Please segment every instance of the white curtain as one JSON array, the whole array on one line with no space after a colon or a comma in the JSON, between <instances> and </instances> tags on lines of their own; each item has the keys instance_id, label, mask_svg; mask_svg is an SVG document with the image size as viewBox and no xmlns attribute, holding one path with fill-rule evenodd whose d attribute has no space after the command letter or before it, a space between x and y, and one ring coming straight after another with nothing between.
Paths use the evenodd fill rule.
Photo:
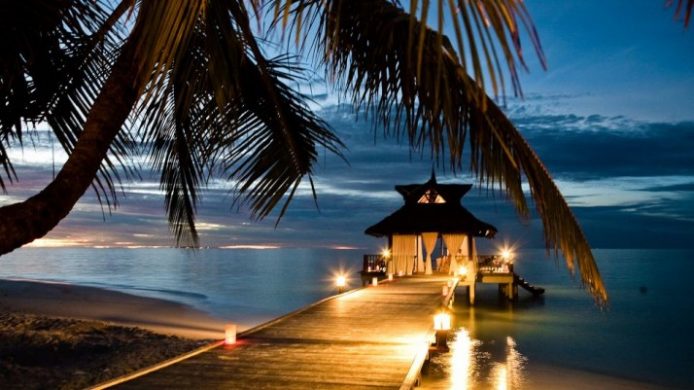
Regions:
<instances>
[{"instance_id":1,"label":"white curtain","mask_svg":"<svg viewBox=\"0 0 694 390\"><path fill-rule=\"evenodd\" d=\"M470 258L470 252L468 242L468 236L465 236L463 241L461 245L461 255L466 261L471 259Z\"/></svg>"},{"instance_id":2,"label":"white curtain","mask_svg":"<svg viewBox=\"0 0 694 390\"><path fill-rule=\"evenodd\" d=\"M449 274L453 274L457 268L456 256L458 255L458 251L461 247L465 240L466 235L462 234L443 234L442 236L445 244L449 252L450 263L449 270Z\"/></svg>"},{"instance_id":3,"label":"white curtain","mask_svg":"<svg viewBox=\"0 0 694 390\"><path fill-rule=\"evenodd\" d=\"M477 256L476 243L474 239L471 238L471 243L472 253L470 254L471 262L476 273L478 265Z\"/></svg>"},{"instance_id":4,"label":"white curtain","mask_svg":"<svg viewBox=\"0 0 694 390\"><path fill-rule=\"evenodd\" d=\"M459 268L462 264L465 266L468 274L472 275L476 274L476 267L470 250L472 243L467 242L472 239L468 236L466 236L463 243L461 247L461 256L460 260L457 265Z\"/></svg>"},{"instance_id":5,"label":"white curtain","mask_svg":"<svg viewBox=\"0 0 694 390\"><path fill-rule=\"evenodd\" d=\"M436 243L437 238L439 233L433 232L428 232L426 233L422 233L421 237L422 237L423 246L426 251L425 270L425 274L430 275L432 274L432 260L431 256L434 250Z\"/></svg>"},{"instance_id":6,"label":"white curtain","mask_svg":"<svg viewBox=\"0 0 694 390\"><path fill-rule=\"evenodd\" d=\"M417 263L416 267L417 273L424 273L425 271L425 252L423 243L422 238L423 237L419 236L417 238L417 256L416 263Z\"/></svg>"},{"instance_id":7,"label":"white curtain","mask_svg":"<svg viewBox=\"0 0 694 390\"><path fill-rule=\"evenodd\" d=\"M408 275L412 275L414 264L414 260L416 253L416 235L401 235L395 234L393 237L392 251L394 267L393 273L398 274L404 273Z\"/></svg>"}]
</instances>

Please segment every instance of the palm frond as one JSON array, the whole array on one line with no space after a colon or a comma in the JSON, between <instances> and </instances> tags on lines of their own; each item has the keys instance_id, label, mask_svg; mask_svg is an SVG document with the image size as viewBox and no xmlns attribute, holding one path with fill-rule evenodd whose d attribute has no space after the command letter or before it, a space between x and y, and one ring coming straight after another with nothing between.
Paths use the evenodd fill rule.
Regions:
<instances>
[{"instance_id":1,"label":"palm frond","mask_svg":"<svg viewBox=\"0 0 694 390\"><path fill-rule=\"evenodd\" d=\"M239 80L242 106L263 122L262 126L247 127L233 143L239 142L235 151L227 155L227 167L235 167L231 175L240 181L239 192L251 203L251 209L256 217L262 218L268 215L280 201L283 195L290 191L278 218L279 222L303 177L308 175L315 200L315 192L311 178L312 168L318 157L317 146L321 146L341 157L343 145L326 123L316 116L305 104L306 97L296 93L288 85L301 70L289 62L287 57L268 60L263 56L252 33L247 12L240 8L238 13L232 13L250 53L242 63L247 67L241 71L244 77Z\"/></svg>"},{"instance_id":2,"label":"palm frond","mask_svg":"<svg viewBox=\"0 0 694 390\"><path fill-rule=\"evenodd\" d=\"M374 113L388 133L399 134L404 131L413 147L421 151L428 146L434 158L440 161L447 155L452 170L461 169L465 142L469 142L472 172L486 185L503 187L520 215L524 217L530 213L521 185L523 174L527 177L532 197L543 224L547 247L562 251L572 272L577 267L583 283L599 303L605 303L607 296L588 243L577 222L543 164L504 114L460 64L451 42L433 29L424 28L425 34L410 35L410 29L420 31L423 27L402 9L387 1L346 1L332 3L321 16L321 44L326 54L325 61L346 90L351 91L354 104ZM406 38L416 39L422 53L416 57L408 54L413 44Z\"/></svg>"},{"instance_id":3,"label":"palm frond","mask_svg":"<svg viewBox=\"0 0 694 390\"><path fill-rule=\"evenodd\" d=\"M694 9L694 0L665 0L666 7L671 7L676 2L675 13L674 18L678 19L682 18L685 28L688 27L691 16Z\"/></svg>"},{"instance_id":4,"label":"palm frond","mask_svg":"<svg viewBox=\"0 0 694 390\"><path fill-rule=\"evenodd\" d=\"M265 70L269 73L262 75L254 68L247 69L247 78L242 88L244 92L243 107L250 119L241 126L238 132L222 143L232 146L225 155L226 167L232 170L230 178L239 181L238 191L249 203L254 214L258 219L267 216L281 200L283 195L290 192L277 219L282 217L297 187L304 176L311 178L312 168L318 157L318 145L340 156L343 145L329 129L328 125L307 108L302 97L295 93L283 80L291 80L291 74L285 72L289 66L279 59L273 61L267 60ZM262 81L266 77L273 82L266 89L260 88L254 89L250 87Z\"/></svg>"},{"instance_id":5,"label":"palm frond","mask_svg":"<svg viewBox=\"0 0 694 390\"><path fill-rule=\"evenodd\" d=\"M139 2L139 15L144 15L141 34L142 38L136 52L136 57L139 61L138 66L141 74L147 75L148 83L143 92L144 105L162 89L166 89L170 68L176 57L182 55L182 48L186 48L191 37L195 24L199 19L201 14L205 14L208 1L202 0L183 0L174 2L168 1L149 1Z\"/></svg>"},{"instance_id":6,"label":"palm frond","mask_svg":"<svg viewBox=\"0 0 694 390\"><path fill-rule=\"evenodd\" d=\"M161 171L161 186L165 193L165 207L169 221L169 225L179 245L198 246L199 239L195 223L195 219L200 179L203 174L203 170L200 164L201 159L195 132L193 127L183 127L179 124L174 124L170 135L161 134L153 145L154 150L153 157L157 163L156 168Z\"/></svg>"},{"instance_id":7,"label":"palm frond","mask_svg":"<svg viewBox=\"0 0 694 390\"><path fill-rule=\"evenodd\" d=\"M70 1L59 0L54 2L28 0L21 2L3 2L0 6L0 33L4 36L13 36L17 39L5 39L0 45L0 52L4 53L0 62L0 99L8 109L0 111L0 134L5 145L12 139L22 142L23 124L47 123L64 150L70 154L83 128L85 120L96 97L107 76L122 38L118 21L126 9L122 4L112 11L105 2L88 0ZM129 176L134 174L124 163L131 144L126 134L121 134L112 147L111 156L105 159L95 180L93 187L100 201L105 201L109 207L116 202L116 184L120 182L120 171ZM10 178L14 177L11 163L4 151L6 147L0 147L0 162ZM5 187L0 176L0 186Z\"/></svg>"},{"instance_id":8,"label":"palm frond","mask_svg":"<svg viewBox=\"0 0 694 390\"><path fill-rule=\"evenodd\" d=\"M568 269L573 275L577 268L582 282L600 305L607 303L607 293L589 244L576 218L539 157L499 107L490 99L488 103L488 109L485 116L475 113L471 115L474 124L470 129L471 146L473 151L473 170L481 179L486 178L486 183L498 181L507 189L511 199L515 202L517 209L523 210L521 185L522 179L521 174L526 177L537 212L543 223L545 241L547 248L562 252Z\"/></svg>"},{"instance_id":9,"label":"palm frond","mask_svg":"<svg viewBox=\"0 0 694 390\"><path fill-rule=\"evenodd\" d=\"M183 240L197 241L194 219L198 193L211 175L227 171L229 180L237 184L235 201L249 206L255 217L262 218L268 215L283 198L288 197L279 213L281 217L303 176L309 175L317 157L316 147L320 145L338 153L341 145L325 124L313 115L304 104L302 96L296 94L284 81L291 80L300 71L285 58L270 61L264 58L250 30L248 13L240 2L226 1L209 1L181 46L173 55L174 59L165 70L166 76L160 80L161 85L150 85L139 111L142 115L144 136L152 146L152 159L157 169L162 171L161 181L165 194L170 225L179 243Z\"/></svg>"},{"instance_id":10,"label":"palm frond","mask_svg":"<svg viewBox=\"0 0 694 390\"><path fill-rule=\"evenodd\" d=\"M415 75L421 78L425 57L425 42L432 31L425 23L430 19L435 20L438 41L449 40L444 35L444 25L453 25L458 58L455 51L449 53L466 73L471 74L481 93L475 97L484 105L486 88L490 85L494 96L505 95L505 73L510 77L513 94L522 95L518 71L519 67L527 70L520 38L523 33L530 41L540 61L541 67L546 68L546 61L538 35L529 12L522 0L478 0L474 1L460 0L410 0L409 5L409 14L404 15L408 20L407 35L400 38L409 44L405 53L407 61L415 65ZM327 2L312 0L277 0L268 2L273 5L274 13L273 25L292 30L297 46L303 46L315 27L313 23L326 8L337 16L332 22L336 28L330 31L337 34L340 24L348 22L339 18L342 9L367 8L372 4L367 0L339 0ZM399 8L400 0L386 0L387 5ZM441 57L444 49L439 44L434 55ZM507 70L502 70L500 56L505 62ZM332 46L323 46L323 50L332 51ZM376 2L373 7L381 8L381 2Z\"/></svg>"}]
</instances>

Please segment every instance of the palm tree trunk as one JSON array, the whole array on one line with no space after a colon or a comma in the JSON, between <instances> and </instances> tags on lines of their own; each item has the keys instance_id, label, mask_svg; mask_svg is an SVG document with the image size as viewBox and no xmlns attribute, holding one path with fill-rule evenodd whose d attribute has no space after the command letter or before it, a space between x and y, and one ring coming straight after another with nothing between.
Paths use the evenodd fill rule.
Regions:
<instances>
[{"instance_id":1,"label":"palm tree trunk","mask_svg":"<svg viewBox=\"0 0 694 390\"><path fill-rule=\"evenodd\" d=\"M139 72L135 61L136 41L132 36L126 42L90 112L85 123L84 129L68 159L53 181L42 191L23 202L0 207L0 255L7 253L45 235L67 216L79 199L90 186L115 137L122 127L136 101L144 78L137 76Z\"/></svg>"}]
</instances>

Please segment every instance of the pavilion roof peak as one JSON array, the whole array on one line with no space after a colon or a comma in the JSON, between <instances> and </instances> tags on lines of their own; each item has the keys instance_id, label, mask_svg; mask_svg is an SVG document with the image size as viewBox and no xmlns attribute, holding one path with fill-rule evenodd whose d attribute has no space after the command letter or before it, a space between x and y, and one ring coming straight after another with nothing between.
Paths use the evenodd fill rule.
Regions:
<instances>
[{"instance_id":1,"label":"pavilion roof peak","mask_svg":"<svg viewBox=\"0 0 694 390\"><path fill-rule=\"evenodd\" d=\"M403 197L406 204L424 204L438 203L436 204L447 203L460 204L461 199L471 188L472 184L441 184L437 182L435 171L433 168L432 173L430 178L427 182L419 184L396 185L395 188Z\"/></svg>"}]
</instances>

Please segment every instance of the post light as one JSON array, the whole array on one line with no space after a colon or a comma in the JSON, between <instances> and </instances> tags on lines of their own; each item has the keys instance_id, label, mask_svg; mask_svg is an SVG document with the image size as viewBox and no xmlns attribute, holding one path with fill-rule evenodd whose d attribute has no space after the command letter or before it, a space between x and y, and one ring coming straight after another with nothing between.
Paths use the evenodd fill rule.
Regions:
<instances>
[{"instance_id":1,"label":"post light","mask_svg":"<svg viewBox=\"0 0 694 390\"><path fill-rule=\"evenodd\" d=\"M514 255L513 251L506 247L504 247L501 251L501 257L505 262L510 263L512 262Z\"/></svg>"},{"instance_id":2,"label":"post light","mask_svg":"<svg viewBox=\"0 0 694 390\"><path fill-rule=\"evenodd\" d=\"M235 324L229 324L225 325L225 335L224 344L227 345L232 345L236 343L236 332L237 328Z\"/></svg>"},{"instance_id":3,"label":"post light","mask_svg":"<svg viewBox=\"0 0 694 390\"><path fill-rule=\"evenodd\" d=\"M391 254L391 253L390 249L386 248L384 248L381 253L381 256L386 259L390 258Z\"/></svg>"},{"instance_id":4,"label":"post light","mask_svg":"<svg viewBox=\"0 0 694 390\"><path fill-rule=\"evenodd\" d=\"M442 311L437 314L434 317L435 343L437 348L441 350L447 351L448 349L447 343L448 335L451 329L451 316L447 311Z\"/></svg>"},{"instance_id":5,"label":"post light","mask_svg":"<svg viewBox=\"0 0 694 390\"><path fill-rule=\"evenodd\" d=\"M388 275L388 279L389 281L393 281L394 276L393 273L389 273Z\"/></svg>"},{"instance_id":6,"label":"post light","mask_svg":"<svg viewBox=\"0 0 694 390\"><path fill-rule=\"evenodd\" d=\"M464 280L467 276L468 270L466 266L463 265L458 268L458 275L462 277Z\"/></svg>"},{"instance_id":7,"label":"post light","mask_svg":"<svg viewBox=\"0 0 694 390\"><path fill-rule=\"evenodd\" d=\"M435 331L449 331L451 328L451 315L446 312L442 311L434 316L434 327Z\"/></svg>"},{"instance_id":8,"label":"post light","mask_svg":"<svg viewBox=\"0 0 694 390\"><path fill-rule=\"evenodd\" d=\"M346 285L346 280L345 276L342 275L338 275L335 282L338 292L339 293L343 293L345 289Z\"/></svg>"},{"instance_id":9,"label":"post light","mask_svg":"<svg viewBox=\"0 0 694 390\"><path fill-rule=\"evenodd\" d=\"M372 280L372 284L373 286L377 286L378 284L378 279L377 277L373 277Z\"/></svg>"}]
</instances>

